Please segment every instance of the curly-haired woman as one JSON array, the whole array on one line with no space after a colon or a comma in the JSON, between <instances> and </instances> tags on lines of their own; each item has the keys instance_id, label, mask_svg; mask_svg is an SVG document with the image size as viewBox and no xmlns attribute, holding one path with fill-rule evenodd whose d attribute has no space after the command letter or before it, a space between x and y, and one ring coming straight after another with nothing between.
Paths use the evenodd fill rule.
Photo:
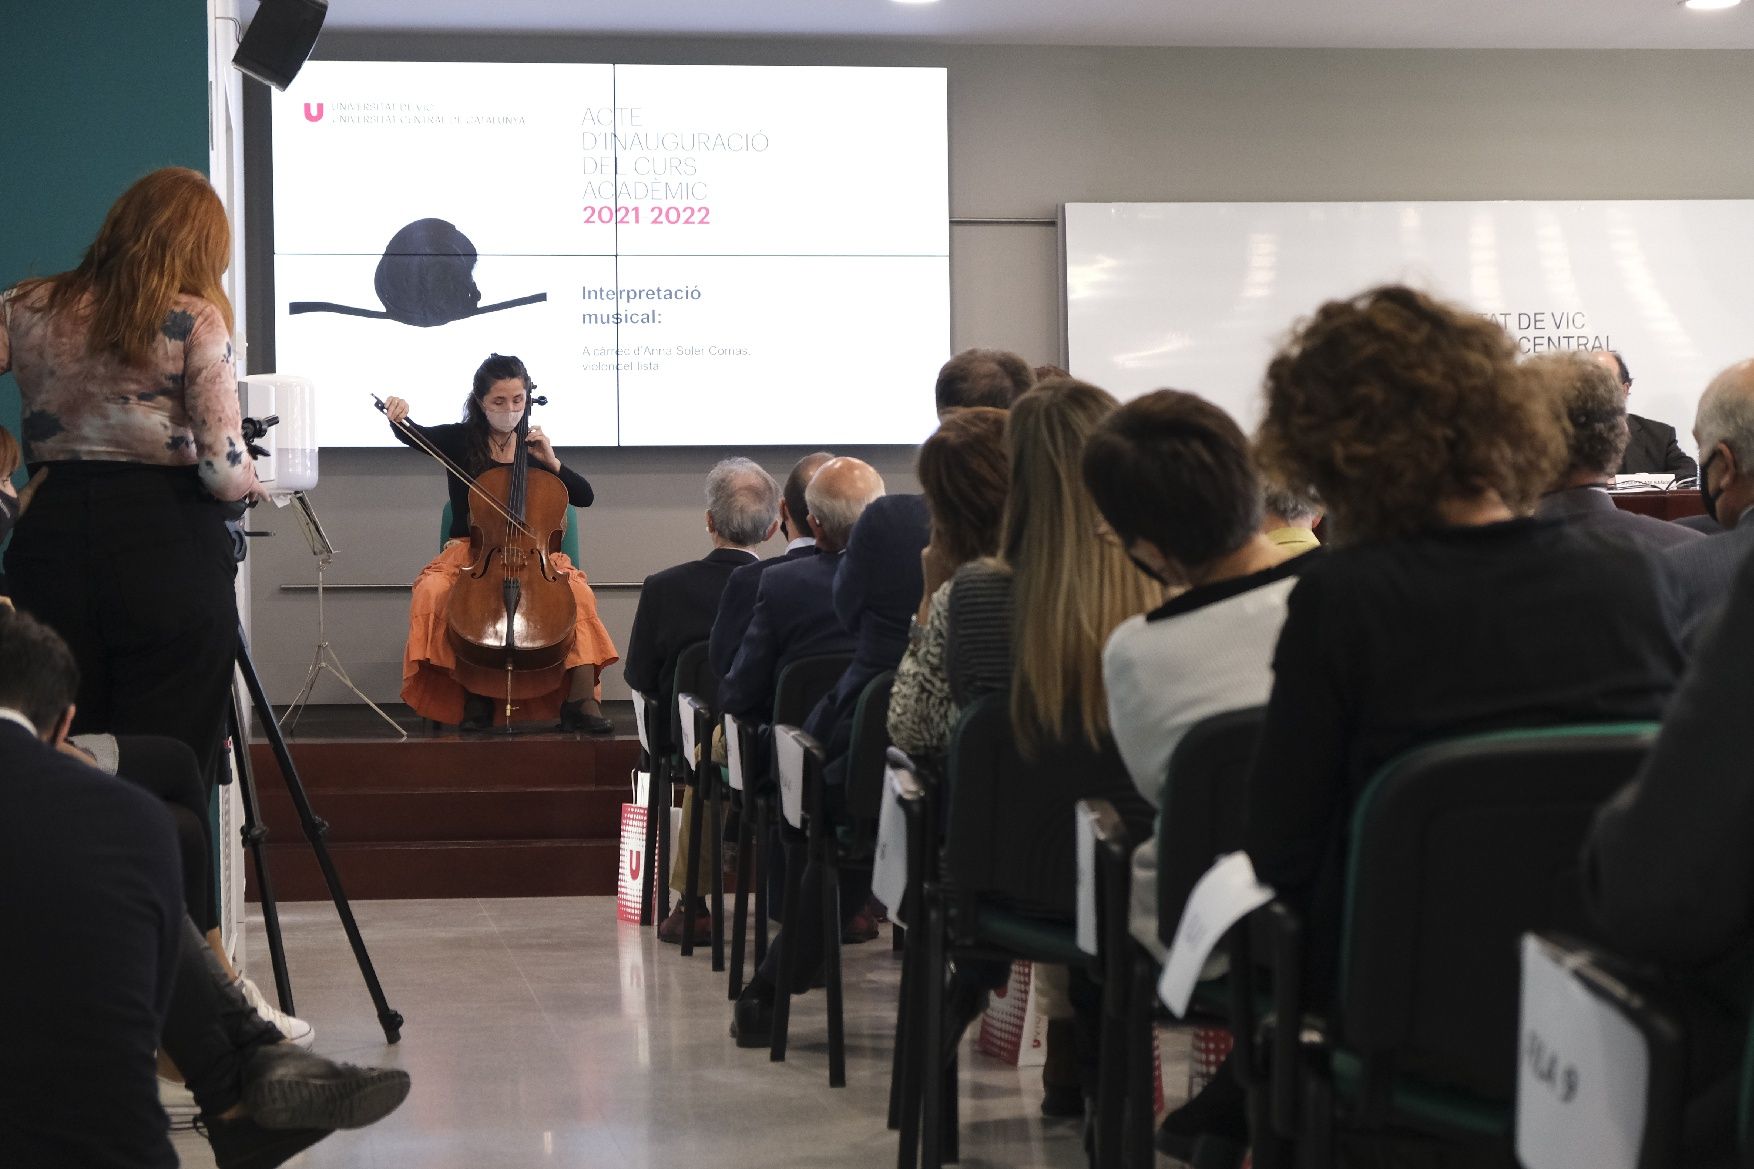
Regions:
<instances>
[{"instance_id":1,"label":"curly-haired woman","mask_svg":"<svg viewBox=\"0 0 1754 1169\"><path fill-rule=\"evenodd\" d=\"M1309 915L1312 984L1319 992L1331 985L1339 935L1346 824L1363 787L1388 759L1427 740L1487 730L1584 721L1656 718L1683 667L1662 569L1632 547L1528 515L1566 460L1563 423L1501 327L1478 315L1396 285L1325 304L1299 327L1268 367L1259 452L1268 473L1297 490L1312 490L1327 506L1339 546L1306 569L1292 594L1274 661L1275 679L1249 797L1247 848L1259 876Z\"/></svg>"}]
</instances>

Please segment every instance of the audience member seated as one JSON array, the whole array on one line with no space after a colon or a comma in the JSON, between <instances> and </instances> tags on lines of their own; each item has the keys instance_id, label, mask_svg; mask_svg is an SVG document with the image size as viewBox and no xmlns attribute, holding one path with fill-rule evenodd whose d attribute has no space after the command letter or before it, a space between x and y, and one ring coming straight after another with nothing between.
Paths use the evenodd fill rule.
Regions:
<instances>
[{"instance_id":1,"label":"audience member seated","mask_svg":"<svg viewBox=\"0 0 1754 1169\"><path fill-rule=\"evenodd\" d=\"M828 452L815 452L798 461L789 474L781 494L778 526L788 543L783 555L739 566L730 575L722 591L709 636L709 662L715 674L722 679L729 673L738 649L752 619L761 574L777 565L818 553L816 540L807 522L806 488L817 470L835 456Z\"/></svg>"},{"instance_id":2,"label":"audience member seated","mask_svg":"<svg viewBox=\"0 0 1754 1169\"><path fill-rule=\"evenodd\" d=\"M1698 467L1678 446L1676 428L1628 412L1629 442L1616 471L1621 474L1669 473L1682 480L1698 474ZM1596 351L1591 356L1596 363L1613 375L1620 388L1623 405L1630 396L1633 380L1622 356L1617 351Z\"/></svg>"},{"instance_id":3,"label":"audience member seated","mask_svg":"<svg viewBox=\"0 0 1754 1169\"><path fill-rule=\"evenodd\" d=\"M851 652L853 642L834 614L832 594L833 582L854 525L870 503L884 494L883 479L867 464L855 458L836 457L823 464L810 481L806 492L807 518L820 554L778 564L760 575L754 611L731 668L721 681L718 703L723 712L762 723L769 721L778 676L788 663L804 657Z\"/></svg>"},{"instance_id":4,"label":"audience member seated","mask_svg":"<svg viewBox=\"0 0 1754 1169\"><path fill-rule=\"evenodd\" d=\"M10 938L30 940L30 960L9 960L0 974L0 1010L7 1039L0 1052L0 1163L14 1165L175 1166L159 1099L154 1057L159 1045L186 1075L220 1168L270 1169L341 1127L361 1127L388 1115L408 1093L408 1076L400 1070L349 1067L301 1051L261 1018L230 980L181 908L175 833L158 799L101 773L64 746L79 680L70 650L51 630L28 616L0 610L0 926Z\"/></svg>"},{"instance_id":5,"label":"audience member seated","mask_svg":"<svg viewBox=\"0 0 1754 1169\"><path fill-rule=\"evenodd\" d=\"M1205 717L1265 703L1272 682L1271 658L1297 572L1312 561L1296 543L1279 544L1268 531L1277 528L1310 534L1286 521L1313 520L1316 511L1289 491L1261 491L1246 436L1224 411L1192 394L1162 389L1128 403L1098 426L1084 450L1082 475L1110 532L1140 569L1159 581L1184 580L1189 589L1148 614L1129 617L1114 630L1102 658L1112 736L1134 782L1153 807L1160 807L1169 759L1186 730ZM1238 1079L1219 1073L1195 1099L1167 1116L1157 1138L1160 1150L1191 1163L1195 1139L1208 1132L1245 1146L1248 1138L1245 1104ZM1130 933L1159 960L1156 840L1148 838L1134 851ZM1275 500L1279 515L1263 522L1263 497Z\"/></svg>"},{"instance_id":6,"label":"audience member seated","mask_svg":"<svg viewBox=\"0 0 1754 1169\"><path fill-rule=\"evenodd\" d=\"M930 540L921 555L924 589L910 632L910 644L896 672L887 721L891 741L918 762L943 753L959 712L950 699L944 656L951 579L961 565L996 555L1009 481L1005 410L978 407L950 412L918 451L917 471L930 515Z\"/></svg>"},{"instance_id":7,"label":"audience member seated","mask_svg":"<svg viewBox=\"0 0 1754 1169\"><path fill-rule=\"evenodd\" d=\"M1006 428L1010 483L1002 518L998 558L973 561L956 571L949 595L945 651L951 703L964 708L983 693L1009 690L1012 730L1024 755L1039 758L1065 744L1112 751L1101 661L1104 642L1121 622L1162 602L1164 589L1135 570L1118 544L1098 534L1099 514L1079 475L1085 441L1118 404L1103 389L1071 379L1048 379L1017 400ZM1074 1027L1073 1016L1089 1021L1100 1004L1100 994L1084 978L1068 978L1065 968L1036 967L1049 1026L1050 1061L1075 1062L1080 1096L1094 1089L1095 1032ZM1006 965L978 962L959 966L947 997L946 1036L953 1042L984 1007L988 991L1004 985ZM1055 1085L1050 1084L1043 1110L1056 1111Z\"/></svg>"},{"instance_id":8,"label":"audience member seated","mask_svg":"<svg viewBox=\"0 0 1754 1169\"><path fill-rule=\"evenodd\" d=\"M1532 358L1523 365L1554 397L1567 422L1568 459L1564 470L1536 507L1538 518L1558 520L1616 535L1653 551L1700 540L1702 534L1681 526L1618 508L1608 493L1628 438L1624 392L1610 371L1599 362L1579 353L1552 353Z\"/></svg>"},{"instance_id":9,"label":"audience member seated","mask_svg":"<svg viewBox=\"0 0 1754 1169\"><path fill-rule=\"evenodd\" d=\"M1386 761L1421 742L1459 734L1560 723L1655 719L1675 686L1683 663L1660 564L1629 545L1528 515L1566 461L1562 421L1517 361L1516 344L1496 323L1407 288L1389 285L1322 306L1299 327L1268 367L1259 453L1267 473L1323 499L1343 543L1302 568L1274 656L1274 682L1249 793L1246 846L1259 877L1306 917L1307 997L1318 1005L1334 991L1348 820L1362 788Z\"/></svg>"},{"instance_id":10,"label":"audience member seated","mask_svg":"<svg viewBox=\"0 0 1754 1169\"><path fill-rule=\"evenodd\" d=\"M1754 545L1754 521L1748 518L1754 507L1754 360L1741 362L1720 373L1701 396L1693 432L1702 458L1698 488L1708 513L1728 530L1725 534L1672 549L1665 555L1677 578L1682 634L1691 642L1704 618L1726 598L1731 580Z\"/></svg>"},{"instance_id":11,"label":"audience member seated","mask_svg":"<svg viewBox=\"0 0 1754 1169\"><path fill-rule=\"evenodd\" d=\"M837 784L843 774L857 698L873 677L898 666L907 647L908 630L926 592L922 556L929 539L928 505L922 495L895 495L874 503L856 527L835 581L835 611L856 640L855 659L825 703L813 715L806 728L826 747L828 783ZM1006 409L1035 382L1034 373L1021 357L1006 351L976 348L959 352L941 367L935 385L935 401L940 420L957 410L979 407Z\"/></svg>"},{"instance_id":12,"label":"audience member seated","mask_svg":"<svg viewBox=\"0 0 1754 1169\"><path fill-rule=\"evenodd\" d=\"M1636 778L1600 812L1585 851L1586 888L1592 913L1610 946L1635 958L1661 962L1670 989L1677 992L1686 1034L1689 1107L1683 1132L1689 1165L1734 1164L1737 1085L1741 1052L1749 1029L1750 972L1754 965L1754 868L1748 861L1754 822L1754 788L1743 769L1754 752L1754 724L1747 719L1747 701L1754 688L1754 559L1745 560L1729 590L1726 609L1704 625L1690 669L1669 708L1655 745Z\"/></svg>"},{"instance_id":13,"label":"audience member seated","mask_svg":"<svg viewBox=\"0 0 1754 1169\"><path fill-rule=\"evenodd\" d=\"M821 466L807 488L808 519L822 554L772 569L761 577L755 614L731 672L720 687L720 705L727 712L748 719L768 720L779 673L789 662L813 655L851 652L853 644L833 613L832 590L835 571L854 526L871 503L883 495L883 479L867 464L854 458L838 457ZM764 1046L770 1041L779 954L788 952L793 970L803 975L793 980L800 993L810 985L810 973L823 959L819 917L807 913L804 929L793 930L794 923L782 923L782 933L769 948L763 964L743 990L735 1006L731 1033L742 1047ZM801 906L820 905L816 869L811 865L800 874ZM842 887L843 902L862 908L865 894L848 891L850 884Z\"/></svg>"},{"instance_id":14,"label":"audience member seated","mask_svg":"<svg viewBox=\"0 0 1754 1169\"><path fill-rule=\"evenodd\" d=\"M778 528L779 488L761 467L748 459L732 458L717 463L707 475L705 528L714 549L704 557L669 568L645 578L632 627L623 673L629 686L655 701L666 718L675 709L673 692L676 664L684 648L708 639L726 582L736 569L758 562L757 547L771 537ZM671 882L677 892L684 893L685 867L691 823L690 808L694 795L691 788L685 799ZM657 931L661 942L679 945L691 916L679 902ZM693 907L692 920L697 939L710 938L710 919L703 899Z\"/></svg>"},{"instance_id":15,"label":"audience member seated","mask_svg":"<svg viewBox=\"0 0 1754 1169\"><path fill-rule=\"evenodd\" d=\"M1321 508L1316 502L1275 484L1263 483L1261 530L1270 542L1287 550L1288 554L1294 555L1321 547L1321 542L1314 530L1322 518Z\"/></svg>"}]
</instances>

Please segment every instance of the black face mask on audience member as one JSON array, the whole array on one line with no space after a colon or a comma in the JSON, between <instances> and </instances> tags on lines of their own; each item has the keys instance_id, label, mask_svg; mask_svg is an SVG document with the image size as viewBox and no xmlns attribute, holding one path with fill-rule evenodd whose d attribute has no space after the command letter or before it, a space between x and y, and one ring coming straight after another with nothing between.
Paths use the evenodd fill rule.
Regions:
<instances>
[{"instance_id":1,"label":"black face mask on audience member","mask_svg":"<svg viewBox=\"0 0 1754 1169\"><path fill-rule=\"evenodd\" d=\"M1718 456L1718 452L1714 450L1699 467L1697 487L1706 514L1712 519L1721 523L1718 514L1718 500L1722 492L1713 493L1709 487L1709 470L1712 463Z\"/></svg>"}]
</instances>

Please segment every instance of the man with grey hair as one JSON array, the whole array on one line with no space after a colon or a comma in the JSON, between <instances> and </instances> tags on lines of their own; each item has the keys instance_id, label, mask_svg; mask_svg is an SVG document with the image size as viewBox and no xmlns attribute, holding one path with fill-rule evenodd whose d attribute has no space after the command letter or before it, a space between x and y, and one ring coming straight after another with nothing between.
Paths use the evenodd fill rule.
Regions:
<instances>
[{"instance_id":1,"label":"man with grey hair","mask_svg":"<svg viewBox=\"0 0 1754 1169\"><path fill-rule=\"evenodd\" d=\"M1690 642L1703 619L1726 599L1732 579L1754 545L1754 521L1748 514L1754 507L1754 360L1747 360L1727 368L1710 383L1700 400L1693 430L1700 454L1699 490L1707 512L1728 532L1672 549L1666 555L1675 577L1683 635Z\"/></svg>"},{"instance_id":2,"label":"man with grey hair","mask_svg":"<svg viewBox=\"0 0 1754 1169\"><path fill-rule=\"evenodd\" d=\"M645 578L630 637L623 673L630 688L654 700L660 710L674 710L674 678L678 659L687 646L707 641L729 580L738 569L760 562L756 548L772 537L779 526L780 492L776 482L756 462L739 457L723 459L707 473L705 528L714 548L705 557L668 568ZM684 930L693 927L697 941L710 938L710 920L703 900L690 909L679 900L673 912L658 928L659 941L680 945ZM682 890L682 864L687 854L688 806L684 804L684 837L678 841L672 887Z\"/></svg>"},{"instance_id":3,"label":"man with grey hair","mask_svg":"<svg viewBox=\"0 0 1754 1169\"><path fill-rule=\"evenodd\" d=\"M726 584L734 570L758 560L756 548L772 537L778 527L779 488L761 466L746 458L728 458L714 466L707 475L705 529L713 548L705 557L676 565L645 578L626 653L624 675L630 688L661 702L670 699L676 662L684 647L707 640Z\"/></svg>"},{"instance_id":4,"label":"man with grey hair","mask_svg":"<svg viewBox=\"0 0 1754 1169\"><path fill-rule=\"evenodd\" d=\"M1553 519L1623 537L1648 550L1662 550L1704 539L1699 532L1659 519L1622 510L1607 493L1629 441L1625 395L1613 371L1582 353L1553 353L1534 357L1524 363L1567 419L1568 457L1566 469L1537 505L1536 517Z\"/></svg>"},{"instance_id":5,"label":"man with grey hair","mask_svg":"<svg viewBox=\"0 0 1754 1169\"><path fill-rule=\"evenodd\" d=\"M1288 548L1290 556L1320 548L1321 542L1313 530L1322 517L1321 508L1311 499L1279 484L1262 480L1262 518L1261 531L1274 546Z\"/></svg>"}]
</instances>

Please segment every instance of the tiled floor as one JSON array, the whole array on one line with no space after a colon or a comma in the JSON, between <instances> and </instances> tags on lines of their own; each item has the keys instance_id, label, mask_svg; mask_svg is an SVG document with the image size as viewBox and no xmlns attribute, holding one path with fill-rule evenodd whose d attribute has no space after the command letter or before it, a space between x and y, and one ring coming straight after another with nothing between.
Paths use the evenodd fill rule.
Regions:
<instances>
[{"instance_id":1,"label":"tiled floor","mask_svg":"<svg viewBox=\"0 0 1754 1169\"><path fill-rule=\"evenodd\" d=\"M369 1130L336 1134L290 1164L305 1169L523 1169L534 1166L770 1168L894 1164L895 1138L884 1123L899 956L882 940L846 949L848 1087L827 1088L825 1032L819 991L796 1000L788 1062L771 1065L765 1051L739 1050L729 1038L724 976L711 973L704 949L686 961L647 930L616 923L613 898L361 902L354 907L390 1002L407 1017L401 1044L387 1048L333 909L326 902L285 905L282 916L298 1012L317 1027L317 1051L351 1062L399 1064L413 1075L413 1093L398 1112ZM1076 1125L1039 1119L1040 1075L974 1055L964 1060L962 1149L964 1169L1004 1166L1077 1166L1083 1162ZM176 1145L187 1167L212 1165L204 1140L179 1132ZM259 927L249 937L252 973L267 991L272 980Z\"/></svg>"}]
</instances>

